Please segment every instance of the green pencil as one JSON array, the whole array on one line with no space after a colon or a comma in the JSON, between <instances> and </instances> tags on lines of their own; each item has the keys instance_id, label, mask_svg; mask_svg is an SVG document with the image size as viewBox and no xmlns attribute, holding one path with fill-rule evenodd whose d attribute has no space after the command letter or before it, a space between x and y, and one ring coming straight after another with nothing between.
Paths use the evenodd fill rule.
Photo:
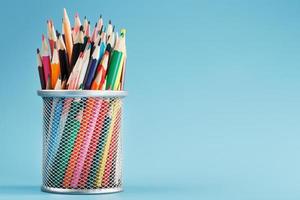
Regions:
<instances>
[{"instance_id":1,"label":"green pencil","mask_svg":"<svg viewBox=\"0 0 300 200\"><path fill-rule=\"evenodd\" d=\"M116 89L115 85L117 84L119 78L118 74L120 74L121 68L122 68L124 59L123 59L125 51L125 34L123 34L117 42L117 43L114 50L113 51L111 57L111 61L108 69L107 78L106 89L109 90L114 90Z\"/></svg>"}]
</instances>

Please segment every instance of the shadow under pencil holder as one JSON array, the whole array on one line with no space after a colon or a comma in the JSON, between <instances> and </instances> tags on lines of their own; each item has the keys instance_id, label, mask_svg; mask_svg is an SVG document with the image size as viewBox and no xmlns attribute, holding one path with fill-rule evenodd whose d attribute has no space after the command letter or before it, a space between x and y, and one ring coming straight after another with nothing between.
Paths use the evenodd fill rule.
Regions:
<instances>
[{"instance_id":1,"label":"shadow under pencil holder","mask_svg":"<svg viewBox=\"0 0 300 200\"><path fill-rule=\"evenodd\" d=\"M103 91L83 90L79 91L61 90L40 90L37 94L43 98L43 162L42 175L43 179L42 190L47 192L88 194L89 193L109 193L122 191L122 155L121 132L122 110L122 100L128 93L124 91Z\"/></svg>"}]
</instances>

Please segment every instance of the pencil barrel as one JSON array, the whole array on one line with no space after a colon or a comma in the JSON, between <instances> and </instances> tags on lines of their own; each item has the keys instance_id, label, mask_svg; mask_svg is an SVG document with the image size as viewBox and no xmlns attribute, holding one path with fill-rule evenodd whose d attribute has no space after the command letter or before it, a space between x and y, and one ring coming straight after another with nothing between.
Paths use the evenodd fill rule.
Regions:
<instances>
[{"instance_id":1,"label":"pencil barrel","mask_svg":"<svg viewBox=\"0 0 300 200\"><path fill-rule=\"evenodd\" d=\"M44 92L39 94L43 99L43 182L42 189L50 192L71 193L105 193L122 191L122 169L121 165L122 161L121 142L122 102L123 95L105 93L105 95L94 95L85 95L87 92L76 92L77 95L71 94L63 96L61 92L58 96L53 91L50 93Z\"/></svg>"}]
</instances>

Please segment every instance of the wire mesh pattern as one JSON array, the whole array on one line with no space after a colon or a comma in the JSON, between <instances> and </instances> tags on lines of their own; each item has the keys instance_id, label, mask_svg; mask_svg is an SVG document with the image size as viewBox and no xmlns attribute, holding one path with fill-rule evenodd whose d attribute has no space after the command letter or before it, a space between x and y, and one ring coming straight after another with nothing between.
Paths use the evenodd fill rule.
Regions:
<instances>
[{"instance_id":1,"label":"wire mesh pattern","mask_svg":"<svg viewBox=\"0 0 300 200\"><path fill-rule=\"evenodd\" d=\"M43 97L43 188L69 189L82 190L107 189L118 188L122 188L121 147L121 126L122 104L121 98L117 97L112 98L96 97L73 98L67 97Z\"/></svg>"}]
</instances>

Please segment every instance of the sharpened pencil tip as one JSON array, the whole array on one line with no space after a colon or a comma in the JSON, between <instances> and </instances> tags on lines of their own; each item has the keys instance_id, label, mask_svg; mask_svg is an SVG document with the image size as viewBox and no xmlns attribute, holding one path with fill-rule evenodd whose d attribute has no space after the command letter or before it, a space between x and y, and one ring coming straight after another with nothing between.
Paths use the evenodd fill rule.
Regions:
<instances>
[{"instance_id":1,"label":"sharpened pencil tip","mask_svg":"<svg viewBox=\"0 0 300 200\"><path fill-rule=\"evenodd\" d=\"M39 48L36 48L38 49L36 50L38 55L40 52Z\"/></svg>"},{"instance_id":2,"label":"sharpened pencil tip","mask_svg":"<svg viewBox=\"0 0 300 200\"><path fill-rule=\"evenodd\" d=\"M110 19L109 22L110 25L112 23Z\"/></svg>"},{"instance_id":3,"label":"sharpened pencil tip","mask_svg":"<svg viewBox=\"0 0 300 200\"><path fill-rule=\"evenodd\" d=\"M95 23L95 27L97 27L97 23Z\"/></svg>"},{"instance_id":4,"label":"sharpened pencil tip","mask_svg":"<svg viewBox=\"0 0 300 200\"><path fill-rule=\"evenodd\" d=\"M121 36L125 36L126 34L126 29L122 28L121 31Z\"/></svg>"},{"instance_id":5,"label":"sharpened pencil tip","mask_svg":"<svg viewBox=\"0 0 300 200\"><path fill-rule=\"evenodd\" d=\"M88 24L90 24L90 21L88 21Z\"/></svg>"},{"instance_id":6,"label":"sharpened pencil tip","mask_svg":"<svg viewBox=\"0 0 300 200\"><path fill-rule=\"evenodd\" d=\"M59 37L60 35L61 34L57 31L59 30L56 30L56 36Z\"/></svg>"},{"instance_id":7,"label":"sharpened pencil tip","mask_svg":"<svg viewBox=\"0 0 300 200\"><path fill-rule=\"evenodd\" d=\"M100 14L100 18L102 18L102 14Z\"/></svg>"},{"instance_id":8,"label":"sharpened pencil tip","mask_svg":"<svg viewBox=\"0 0 300 200\"><path fill-rule=\"evenodd\" d=\"M83 32L84 28L81 24L80 29L81 32L82 30Z\"/></svg>"}]
</instances>

